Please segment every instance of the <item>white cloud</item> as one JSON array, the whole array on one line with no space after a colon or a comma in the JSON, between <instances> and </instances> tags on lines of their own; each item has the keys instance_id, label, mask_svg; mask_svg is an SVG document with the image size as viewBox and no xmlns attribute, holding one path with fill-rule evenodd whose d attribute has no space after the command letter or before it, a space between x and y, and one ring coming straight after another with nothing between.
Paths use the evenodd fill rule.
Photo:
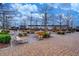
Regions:
<instances>
[{"instance_id":1,"label":"white cloud","mask_svg":"<svg viewBox=\"0 0 79 59\"><path fill-rule=\"evenodd\" d=\"M31 12L34 12L32 16L34 18L36 17L36 18L41 18L41 16L37 13L36 12L38 12L38 7L35 4L16 4L16 3L15 4L11 4L11 5L13 9L17 10L18 12L20 12L21 14L17 14L17 16L14 19L17 20L20 23L20 21L22 21L23 19L26 19L27 20L27 19L30 20L28 19L28 16L31 16ZM21 20L19 21L19 20ZM20 15L21 15L21 16ZM28 21L27 22L28 22Z\"/></svg>"},{"instance_id":2,"label":"white cloud","mask_svg":"<svg viewBox=\"0 0 79 59\"><path fill-rule=\"evenodd\" d=\"M29 14L31 12L38 12L38 7L34 4L24 4L26 5L20 4L12 4L12 6L11 4L12 8L16 10L22 14Z\"/></svg>"},{"instance_id":3,"label":"white cloud","mask_svg":"<svg viewBox=\"0 0 79 59\"><path fill-rule=\"evenodd\" d=\"M53 6L55 8L59 8L63 10L70 10L71 9L75 11L79 12L79 3L55 3L53 4L49 4L49 6Z\"/></svg>"},{"instance_id":4,"label":"white cloud","mask_svg":"<svg viewBox=\"0 0 79 59\"><path fill-rule=\"evenodd\" d=\"M16 4L11 4L11 5L13 9L17 9L21 7L22 5L18 3L19 4L14 3Z\"/></svg>"},{"instance_id":5,"label":"white cloud","mask_svg":"<svg viewBox=\"0 0 79 59\"><path fill-rule=\"evenodd\" d=\"M40 14L36 13L35 12L32 16L36 18L41 18L42 16Z\"/></svg>"},{"instance_id":6,"label":"white cloud","mask_svg":"<svg viewBox=\"0 0 79 59\"><path fill-rule=\"evenodd\" d=\"M79 3L71 3L71 6L72 10L79 12Z\"/></svg>"},{"instance_id":7,"label":"white cloud","mask_svg":"<svg viewBox=\"0 0 79 59\"><path fill-rule=\"evenodd\" d=\"M25 15L21 17L22 20L25 19L27 20L27 16Z\"/></svg>"}]
</instances>

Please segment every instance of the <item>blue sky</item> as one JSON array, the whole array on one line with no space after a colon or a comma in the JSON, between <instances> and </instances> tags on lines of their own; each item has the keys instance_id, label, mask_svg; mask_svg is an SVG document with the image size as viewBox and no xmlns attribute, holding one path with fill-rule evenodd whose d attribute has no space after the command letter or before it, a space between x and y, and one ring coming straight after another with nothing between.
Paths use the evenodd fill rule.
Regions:
<instances>
[{"instance_id":1,"label":"blue sky","mask_svg":"<svg viewBox=\"0 0 79 59\"><path fill-rule=\"evenodd\" d=\"M44 9L45 7L49 7L51 8L47 11L49 15L50 14L54 15L53 14L55 15L60 14L61 14L61 13L65 15L66 15L68 11L71 11L71 14L74 18L74 24L77 26L79 26L79 4L77 3L5 3L5 5L4 3L2 7L7 10L16 10L17 12L16 16L12 19L17 20L13 23L17 23L17 24L21 23L23 19L26 19L27 24L29 24L29 21L28 16L30 16L30 12L32 12L33 15L31 16L35 19L38 19L39 21L38 25L39 23L40 25L40 18L41 20L43 15ZM35 22L32 23L35 24ZM50 23L50 22L49 21L49 23Z\"/></svg>"}]
</instances>

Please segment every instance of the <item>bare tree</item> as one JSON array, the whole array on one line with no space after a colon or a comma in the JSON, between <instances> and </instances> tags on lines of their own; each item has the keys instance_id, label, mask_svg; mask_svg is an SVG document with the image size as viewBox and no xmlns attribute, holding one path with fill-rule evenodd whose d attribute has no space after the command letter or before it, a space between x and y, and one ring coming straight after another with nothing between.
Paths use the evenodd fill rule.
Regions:
<instances>
[{"instance_id":1,"label":"bare tree","mask_svg":"<svg viewBox=\"0 0 79 59\"><path fill-rule=\"evenodd\" d=\"M44 21L44 28L46 32L48 28L48 25L47 27L49 17L48 12L54 8L51 7L47 4L46 6L45 4L42 10L44 15L43 17Z\"/></svg>"},{"instance_id":2,"label":"bare tree","mask_svg":"<svg viewBox=\"0 0 79 59\"><path fill-rule=\"evenodd\" d=\"M54 28L55 25L55 15L53 13L52 18L52 24Z\"/></svg>"},{"instance_id":3,"label":"bare tree","mask_svg":"<svg viewBox=\"0 0 79 59\"><path fill-rule=\"evenodd\" d=\"M36 17L35 20L36 29L38 29L38 19Z\"/></svg>"},{"instance_id":4,"label":"bare tree","mask_svg":"<svg viewBox=\"0 0 79 59\"><path fill-rule=\"evenodd\" d=\"M66 24L67 26L67 30L69 30L70 26L71 15L71 11L69 10L68 9L67 14Z\"/></svg>"},{"instance_id":5,"label":"bare tree","mask_svg":"<svg viewBox=\"0 0 79 59\"><path fill-rule=\"evenodd\" d=\"M2 7L4 7L2 3L0 6L1 6L1 13L0 14L2 14L2 21L1 19L2 23L2 29L4 30L8 29L9 21L8 19L12 17L10 16L7 17L7 15L10 15L14 13L14 11L7 10Z\"/></svg>"},{"instance_id":6,"label":"bare tree","mask_svg":"<svg viewBox=\"0 0 79 59\"><path fill-rule=\"evenodd\" d=\"M33 22L32 12L30 12L31 16L30 14L30 29L32 29L32 20Z\"/></svg>"},{"instance_id":7,"label":"bare tree","mask_svg":"<svg viewBox=\"0 0 79 59\"><path fill-rule=\"evenodd\" d=\"M27 16L23 16L22 19L21 24L24 30L25 28L26 30L27 22Z\"/></svg>"},{"instance_id":8,"label":"bare tree","mask_svg":"<svg viewBox=\"0 0 79 59\"><path fill-rule=\"evenodd\" d=\"M12 20L12 16L9 15L15 14L15 11L3 8L5 7L4 4L0 4L1 9L0 10L1 10L0 14L2 15L2 21L1 19L2 25L2 29L5 30L10 29L8 28L10 24L9 20L10 21L9 19L11 18ZM8 15L8 16L7 17L7 15Z\"/></svg>"},{"instance_id":9,"label":"bare tree","mask_svg":"<svg viewBox=\"0 0 79 59\"><path fill-rule=\"evenodd\" d=\"M59 14L58 16L57 14L57 21L58 19L57 23L59 24L60 31L62 28L63 18L63 14Z\"/></svg>"},{"instance_id":10,"label":"bare tree","mask_svg":"<svg viewBox=\"0 0 79 59\"><path fill-rule=\"evenodd\" d=\"M6 15L6 19L5 23L6 25L6 29L10 29L11 25L11 24L10 20L11 21L13 17L14 16Z\"/></svg>"}]
</instances>

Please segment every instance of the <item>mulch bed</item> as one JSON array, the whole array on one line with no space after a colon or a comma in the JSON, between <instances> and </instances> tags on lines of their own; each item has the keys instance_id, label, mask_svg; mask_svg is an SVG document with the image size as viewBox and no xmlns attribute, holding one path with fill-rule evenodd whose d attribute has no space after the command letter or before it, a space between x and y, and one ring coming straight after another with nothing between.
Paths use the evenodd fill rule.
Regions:
<instances>
[{"instance_id":1,"label":"mulch bed","mask_svg":"<svg viewBox=\"0 0 79 59\"><path fill-rule=\"evenodd\" d=\"M9 46L9 44L4 44L0 43L0 49L3 48L5 48Z\"/></svg>"}]
</instances>

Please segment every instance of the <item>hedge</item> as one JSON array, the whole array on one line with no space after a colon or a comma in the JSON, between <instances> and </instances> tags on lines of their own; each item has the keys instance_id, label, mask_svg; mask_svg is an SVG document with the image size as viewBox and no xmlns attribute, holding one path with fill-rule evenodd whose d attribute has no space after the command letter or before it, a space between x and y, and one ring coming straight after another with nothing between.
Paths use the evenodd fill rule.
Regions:
<instances>
[{"instance_id":1,"label":"hedge","mask_svg":"<svg viewBox=\"0 0 79 59\"><path fill-rule=\"evenodd\" d=\"M1 34L0 32L0 43L10 43L11 37L9 34Z\"/></svg>"}]
</instances>

